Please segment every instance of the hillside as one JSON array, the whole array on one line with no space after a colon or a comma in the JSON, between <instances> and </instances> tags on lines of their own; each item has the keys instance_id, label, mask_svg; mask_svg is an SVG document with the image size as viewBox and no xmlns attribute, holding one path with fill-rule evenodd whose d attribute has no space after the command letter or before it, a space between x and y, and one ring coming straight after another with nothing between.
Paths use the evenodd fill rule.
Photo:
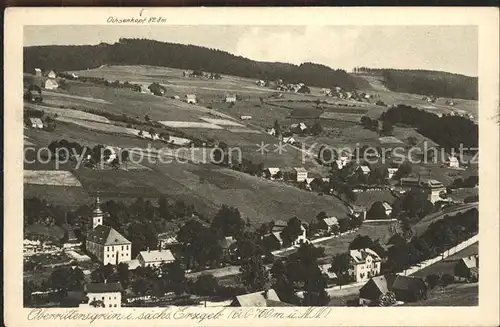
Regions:
<instances>
[{"instance_id":1,"label":"hillside","mask_svg":"<svg viewBox=\"0 0 500 327\"><path fill-rule=\"evenodd\" d=\"M298 66L293 64L274 62L259 62L218 50L192 45L186 45L142 39L120 39L118 43L110 44L103 43L92 46L37 46L24 48L24 72L31 72L35 67L44 70L53 69L57 71L77 70L97 67L108 64L125 65L150 65L195 70L260 79L276 80L281 79L286 82L291 83L303 82L310 86L327 87L341 86L346 89L355 89L361 81L342 70L335 70L329 67L312 63L304 63Z\"/></svg>"},{"instance_id":2,"label":"hillside","mask_svg":"<svg viewBox=\"0 0 500 327\"><path fill-rule=\"evenodd\" d=\"M368 76L378 76L385 87L391 91L416 94L430 96L465 99L478 100L478 79L479 78L439 71L421 70L387 69L380 69L360 68L354 70L358 73Z\"/></svg>"}]
</instances>

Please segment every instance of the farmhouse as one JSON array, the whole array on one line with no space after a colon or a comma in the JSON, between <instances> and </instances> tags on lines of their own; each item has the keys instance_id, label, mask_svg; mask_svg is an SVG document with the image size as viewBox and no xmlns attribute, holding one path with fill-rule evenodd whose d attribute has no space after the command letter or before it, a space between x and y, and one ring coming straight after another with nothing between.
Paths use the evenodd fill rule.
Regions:
<instances>
[{"instance_id":1,"label":"farmhouse","mask_svg":"<svg viewBox=\"0 0 500 327\"><path fill-rule=\"evenodd\" d=\"M122 292L122 288L120 283L94 283L90 284L86 284L84 289L87 296L89 300L89 307L94 307L114 308L121 307Z\"/></svg>"},{"instance_id":2,"label":"farmhouse","mask_svg":"<svg viewBox=\"0 0 500 327\"><path fill-rule=\"evenodd\" d=\"M261 80L258 80L256 83L257 86L262 86L260 87L265 86L265 81Z\"/></svg>"},{"instance_id":3,"label":"farmhouse","mask_svg":"<svg viewBox=\"0 0 500 327\"><path fill-rule=\"evenodd\" d=\"M362 165L358 167L358 173L365 176L369 175L371 171L369 167L364 165Z\"/></svg>"},{"instance_id":4,"label":"farmhouse","mask_svg":"<svg viewBox=\"0 0 500 327\"><path fill-rule=\"evenodd\" d=\"M148 249L147 251L142 251L138 254L137 259L142 267L159 267L163 263L170 263L176 260L175 259L170 250L154 250L152 251Z\"/></svg>"},{"instance_id":5,"label":"farmhouse","mask_svg":"<svg viewBox=\"0 0 500 327\"><path fill-rule=\"evenodd\" d=\"M369 248L364 248L366 249L349 250L350 260L350 264L349 273L352 278L357 282L359 282L370 279L370 278L379 274L381 266L381 259L377 253Z\"/></svg>"},{"instance_id":6,"label":"farmhouse","mask_svg":"<svg viewBox=\"0 0 500 327\"><path fill-rule=\"evenodd\" d=\"M281 301L274 289L269 289L269 290L246 294L236 296L233 301L230 305L232 307L271 307L288 306L292 306L292 305Z\"/></svg>"},{"instance_id":7,"label":"farmhouse","mask_svg":"<svg viewBox=\"0 0 500 327\"><path fill-rule=\"evenodd\" d=\"M321 264L318 266L322 274L326 279L327 280L327 284L330 285L334 283L337 278L337 275L333 272L329 271L331 264Z\"/></svg>"},{"instance_id":8,"label":"farmhouse","mask_svg":"<svg viewBox=\"0 0 500 327\"><path fill-rule=\"evenodd\" d=\"M385 211L385 214L389 217L391 216L392 212L392 207L387 201L383 201L385 202L382 202L382 205Z\"/></svg>"},{"instance_id":9,"label":"farmhouse","mask_svg":"<svg viewBox=\"0 0 500 327\"><path fill-rule=\"evenodd\" d=\"M390 275L386 276L379 276L371 278L359 291L359 305L378 305L382 295L392 295L397 301L412 302L425 298L427 291L427 285L423 279L416 277L397 275Z\"/></svg>"},{"instance_id":10,"label":"farmhouse","mask_svg":"<svg viewBox=\"0 0 500 327\"><path fill-rule=\"evenodd\" d=\"M479 277L479 256L476 254L471 256L462 258L458 261L454 268L454 275L460 280L473 281L477 281Z\"/></svg>"},{"instance_id":11,"label":"farmhouse","mask_svg":"<svg viewBox=\"0 0 500 327\"><path fill-rule=\"evenodd\" d=\"M454 156L450 156L448 162L448 166L451 168L459 168L459 160Z\"/></svg>"},{"instance_id":12,"label":"farmhouse","mask_svg":"<svg viewBox=\"0 0 500 327\"><path fill-rule=\"evenodd\" d=\"M273 180L278 179L282 179L280 178L278 173L282 172L281 171L280 168L274 167L270 167L266 169L264 173L267 178Z\"/></svg>"},{"instance_id":13,"label":"farmhouse","mask_svg":"<svg viewBox=\"0 0 500 327\"><path fill-rule=\"evenodd\" d=\"M196 104L197 102L196 95L192 94L187 94L186 97L186 101L187 103Z\"/></svg>"},{"instance_id":14,"label":"farmhouse","mask_svg":"<svg viewBox=\"0 0 500 327\"><path fill-rule=\"evenodd\" d=\"M226 95L225 100L226 103L235 103L236 101L236 95Z\"/></svg>"},{"instance_id":15,"label":"farmhouse","mask_svg":"<svg viewBox=\"0 0 500 327\"><path fill-rule=\"evenodd\" d=\"M103 223L103 213L99 207L99 198L97 198L95 208L92 215L92 229L88 234L86 240L86 247L87 251L94 255L97 259L105 265L110 264L118 264L121 262L126 262L131 260L131 249L132 245L130 241L128 240L112 227L102 225Z\"/></svg>"},{"instance_id":16,"label":"farmhouse","mask_svg":"<svg viewBox=\"0 0 500 327\"><path fill-rule=\"evenodd\" d=\"M50 79L55 79L57 77L55 72L53 70L49 70L51 71L46 72L46 76Z\"/></svg>"},{"instance_id":17,"label":"farmhouse","mask_svg":"<svg viewBox=\"0 0 500 327\"><path fill-rule=\"evenodd\" d=\"M440 194L446 191L445 187L443 185L440 181L433 179L425 179L409 177L407 178L401 178L400 182L400 186L408 188L419 188L427 194L427 199L433 203L442 200Z\"/></svg>"},{"instance_id":18,"label":"farmhouse","mask_svg":"<svg viewBox=\"0 0 500 327\"><path fill-rule=\"evenodd\" d=\"M248 115L241 115L240 118L242 120L248 120L252 119L252 116Z\"/></svg>"},{"instance_id":19,"label":"farmhouse","mask_svg":"<svg viewBox=\"0 0 500 327\"><path fill-rule=\"evenodd\" d=\"M293 137L289 136L291 137L283 137L283 142L288 144L292 144L293 145L296 141Z\"/></svg>"},{"instance_id":20,"label":"farmhouse","mask_svg":"<svg viewBox=\"0 0 500 327\"><path fill-rule=\"evenodd\" d=\"M59 86L56 80L52 79L48 79L45 82L44 87L45 89L54 90L52 89L57 89Z\"/></svg>"},{"instance_id":21,"label":"farmhouse","mask_svg":"<svg viewBox=\"0 0 500 327\"><path fill-rule=\"evenodd\" d=\"M172 248L180 245L175 234L176 233L164 233L166 234L162 234L158 235L158 241L159 243L158 248L162 250L165 249L170 249Z\"/></svg>"},{"instance_id":22,"label":"farmhouse","mask_svg":"<svg viewBox=\"0 0 500 327\"><path fill-rule=\"evenodd\" d=\"M43 123L41 119L39 118L29 118L30 125L32 128L39 129L43 129Z\"/></svg>"},{"instance_id":23,"label":"farmhouse","mask_svg":"<svg viewBox=\"0 0 500 327\"><path fill-rule=\"evenodd\" d=\"M295 181L299 182L306 181L308 177L308 172L305 168L301 167L295 167L294 169L294 173Z\"/></svg>"},{"instance_id":24,"label":"farmhouse","mask_svg":"<svg viewBox=\"0 0 500 327\"><path fill-rule=\"evenodd\" d=\"M386 169L387 173L387 177L388 179L392 179L396 172L397 172L398 168L394 168L390 167Z\"/></svg>"},{"instance_id":25,"label":"farmhouse","mask_svg":"<svg viewBox=\"0 0 500 327\"><path fill-rule=\"evenodd\" d=\"M304 132L307 128L306 124L302 122L300 123L296 123L292 124L291 123L290 130L295 133L300 133Z\"/></svg>"}]
</instances>

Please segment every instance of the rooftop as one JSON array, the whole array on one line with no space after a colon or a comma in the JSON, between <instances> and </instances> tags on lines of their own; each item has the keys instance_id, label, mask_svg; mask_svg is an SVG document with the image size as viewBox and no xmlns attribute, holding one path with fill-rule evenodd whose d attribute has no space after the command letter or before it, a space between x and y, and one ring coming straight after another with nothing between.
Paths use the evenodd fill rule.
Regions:
<instances>
[{"instance_id":1,"label":"rooftop","mask_svg":"<svg viewBox=\"0 0 500 327\"><path fill-rule=\"evenodd\" d=\"M86 284L85 287L85 291L88 293L101 293L116 292L120 292L122 291L122 287L120 283L92 283L90 284Z\"/></svg>"},{"instance_id":2,"label":"rooftop","mask_svg":"<svg viewBox=\"0 0 500 327\"><path fill-rule=\"evenodd\" d=\"M171 252L170 250L154 250L150 251L140 251L139 255L143 258L145 262L170 262L175 260L175 258Z\"/></svg>"},{"instance_id":3,"label":"rooftop","mask_svg":"<svg viewBox=\"0 0 500 327\"><path fill-rule=\"evenodd\" d=\"M87 239L92 242L103 245L128 245L132 243L128 240L112 227L101 225L99 225L88 234Z\"/></svg>"},{"instance_id":4,"label":"rooftop","mask_svg":"<svg viewBox=\"0 0 500 327\"><path fill-rule=\"evenodd\" d=\"M262 291L236 296L236 300L241 307L257 307L278 306L276 305L271 305L272 303L281 302L275 290L271 289L267 291ZM271 300L272 302L267 303Z\"/></svg>"}]
</instances>

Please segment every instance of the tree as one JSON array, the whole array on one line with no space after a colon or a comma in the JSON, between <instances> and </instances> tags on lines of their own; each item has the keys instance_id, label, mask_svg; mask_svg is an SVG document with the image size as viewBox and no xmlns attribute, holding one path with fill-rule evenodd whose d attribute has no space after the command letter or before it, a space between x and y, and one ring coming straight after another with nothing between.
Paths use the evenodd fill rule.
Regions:
<instances>
[{"instance_id":1,"label":"tree","mask_svg":"<svg viewBox=\"0 0 500 327\"><path fill-rule=\"evenodd\" d=\"M236 236L241 234L243 230L245 223L241 216L240 212L237 208L226 206L228 205L223 205L216 215L214 217L212 221L211 228L215 231L223 236Z\"/></svg>"},{"instance_id":2,"label":"tree","mask_svg":"<svg viewBox=\"0 0 500 327\"><path fill-rule=\"evenodd\" d=\"M105 306L104 302L101 300L94 300L90 302L89 305L95 308L104 308Z\"/></svg>"},{"instance_id":3,"label":"tree","mask_svg":"<svg viewBox=\"0 0 500 327\"><path fill-rule=\"evenodd\" d=\"M382 125L381 134L386 136L393 135L393 126L390 121L386 120L385 119L382 123Z\"/></svg>"},{"instance_id":4,"label":"tree","mask_svg":"<svg viewBox=\"0 0 500 327\"><path fill-rule=\"evenodd\" d=\"M377 201L372 204L366 215L367 220L368 219L387 219L389 218L386 213L386 211L381 201Z\"/></svg>"},{"instance_id":5,"label":"tree","mask_svg":"<svg viewBox=\"0 0 500 327\"><path fill-rule=\"evenodd\" d=\"M366 116L362 116L360 120L361 125L365 128L368 129L372 129L373 124L372 123L372 119L370 117Z\"/></svg>"},{"instance_id":6,"label":"tree","mask_svg":"<svg viewBox=\"0 0 500 327\"><path fill-rule=\"evenodd\" d=\"M240 267L241 278L242 282L245 286L249 292L253 292L264 289L268 289L270 285L270 277L268 272L263 262L261 255L254 255L243 259L243 261Z\"/></svg>"},{"instance_id":7,"label":"tree","mask_svg":"<svg viewBox=\"0 0 500 327\"><path fill-rule=\"evenodd\" d=\"M216 295L220 287L218 280L212 275L210 274L202 274L204 275L200 275L192 286L192 289L193 293L198 295L205 296L211 296Z\"/></svg>"},{"instance_id":8,"label":"tree","mask_svg":"<svg viewBox=\"0 0 500 327\"><path fill-rule=\"evenodd\" d=\"M426 277L426 282L428 286L432 289L439 285L440 281L440 277L436 274L431 274Z\"/></svg>"},{"instance_id":9,"label":"tree","mask_svg":"<svg viewBox=\"0 0 500 327\"><path fill-rule=\"evenodd\" d=\"M300 220L296 217L292 217L287 223L287 225L283 230L280 235L283 241L283 245L286 247L290 246L297 240L298 236L302 234L302 224Z\"/></svg>"},{"instance_id":10,"label":"tree","mask_svg":"<svg viewBox=\"0 0 500 327\"><path fill-rule=\"evenodd\" d=\"M452 275L448 274L443 274L440 281L442 286L446 287L447 286L453 283L454 283L454 277Z\"/></svg>"},{"instance_id":11,"label":"tree","mask_svg":"<svg viewBox=\"0 0 500 327\"><path fill-rule=\"evenodd\" d=\"M308 86L304 85L296 92L300 93L304 93L309 94L310 92L310 88Z\"/></svg>"},{"instance_id":12,"label":"tree","mask_svg":"<svg viewBox=\"0 0 500 327\"><path fill-rule=\"evenodd\" d=\"M175 292L175 294L182 294L186 289L186 283L187 281L185 276L185 272L178 260L173 261L175 262L167 263L162 263L160 267L161 274L161 278L163 279L166 290Z\"/></svg>"},{"instance_id":13,"label":"tree","mask_svg":"<svg viewBox=\"0 0 500 327\"><path fill-rule=\"evenodd\" d=\"M330 298L325 289L327 285L326 280L317 265L313 265L309 267L307 274L307 278L304 285L304 297L302 305L307 306L326 306L330 302Z\"/></svg>"},{"instance_id":14,"label":"tree","mask_svg":"<svg viewBox=\"0 0 500 327\"><path fill-rule=\"evenodd\" d=\"M315 122L311 128L311 134L316 135L316 136L322 133L323 132L323 128L320 122Z\"/></svg>"},{"instance_id":15,"label":"tree","mask_svg":"<svg viewBox=\"0 0 500 327\"><path fill-rule=\"evenodd\" d=\"M122 262L118 264L116 268L117 272L118 278L120 282L124 288L127 288L129 284L129 265L127 264L128 263Z\"/></svg>"},{"instance_id":16,"label":"tree","mask_svg":"<svg viewBox=\"0 0 500 327\"><path fill-rule=\"evenodd\" d=\"M349 253L345 252L345 253L336 254L332 259L331 264L329 271L335 273L337 277L336 278L336 283L339 285L344 285L348 283L351 279L348 272L350 264L350 258Z\"/></svg>"},{"instance_id":17,"label":"tree","mask_svg":"<svg viewBox=\"0 0 500 327\"><path fill-rule=\"evenodd\" d=\"M275 136L280 136L281 134L281 128L279 122L276 120L275 119L274 126L275 132Z\"/></svg>"},{"instance_id":18,"label":"tree","mask_svg":"<svg viewBox=\"0 0 500 327\"><path fill-rule=\"evenodd\" d=\"M323 211L322 211L318 213L316 217L316 218L318 221L322 221L323 219L328 218L328 215Z\"/></svg>"}]
</instances>

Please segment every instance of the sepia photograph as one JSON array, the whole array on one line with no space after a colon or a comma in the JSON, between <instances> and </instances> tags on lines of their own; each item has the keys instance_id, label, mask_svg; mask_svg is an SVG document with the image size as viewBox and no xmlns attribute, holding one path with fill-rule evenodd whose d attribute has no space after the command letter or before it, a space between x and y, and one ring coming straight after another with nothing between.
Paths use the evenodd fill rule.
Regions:
<instances>
[{"instance_id":1,"label":"sepia photograph","mask_svg":"<svg viewBox=\"0 0 500 327\"><path fill-rule=\"evenodd\" d=\"M114 313L121 309L217 309L220 315L230 308L260 308L255 318L297 318L280 314L279 307L305 307L304 317L326 318L332 308L398 307L478 307L480 295L480 248L488 244L479 235L480 225L499 216L480 218L479 194L491 180L480 178L479 145L480 115L492 113L480 110L480 34L478 25L304 24L170 24L167 16L137 13L130 15L107 15L101 24L24 24L22 31L22 108L16 108L23 125L22 200L22 306L29 310L28 320L47 320L47 309L62 308ZM492 158L481 150L481 159Z\"/></svg>"}]
</instances>

